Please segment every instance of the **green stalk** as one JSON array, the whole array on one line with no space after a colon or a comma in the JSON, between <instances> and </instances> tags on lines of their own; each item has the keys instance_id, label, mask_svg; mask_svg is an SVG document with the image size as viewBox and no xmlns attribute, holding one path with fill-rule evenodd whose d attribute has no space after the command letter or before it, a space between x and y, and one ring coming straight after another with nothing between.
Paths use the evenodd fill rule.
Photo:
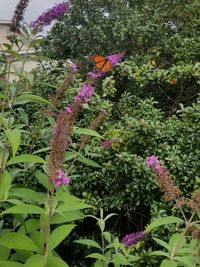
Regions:
<instances>
[{"instance_id":1,"label":"green stalk","mask_svg":"<svg viewBox=\"0 0 200 267\"><path fill-rule=\"evenodd\" d=\"M8 117L8 130L10 127L12 114L13 112L14 103L17 95L21 80L19 79L17 83L16 89L11 101L9 114ZM6 152L8 145L8 141L6 137L5 136L5 140L3 150L2 160L1 162L0 173L3 173L4 171L4 163ZM5 89L7 95L9 85L9 81L10 75L11 66L13 62L12 60L9 60L8 68L8 75L6 81L6 87ZM22 62L21 75L24 71L24 69L28 53L29 47L27 47L25 53L25 55ZM5 106L5 102L4 105L2 107L2 112L4 112Z\"/></svg>"}]
</instances>

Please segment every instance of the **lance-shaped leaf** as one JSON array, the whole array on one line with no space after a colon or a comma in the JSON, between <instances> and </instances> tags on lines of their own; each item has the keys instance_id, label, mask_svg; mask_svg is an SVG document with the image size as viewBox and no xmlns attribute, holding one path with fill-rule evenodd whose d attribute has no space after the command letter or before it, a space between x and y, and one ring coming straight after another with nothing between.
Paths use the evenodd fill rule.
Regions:
<instances>
[{"instance_id":1,"label":"lance-shaped leaf","mask_svg":"<svg viewBox=\"0 0 200 267\"><path fill-rule=\"evenodd\" d=\"M20 163L39 163L43 164L45 163L44 159L43 159L40 157L35 155L27 154L22 154L24 155L17 156L7 162L7 166L10 165Z\"/></svg>"},{"instance_id":2,"label":"lance-shaped leaf","mask_svg":"<svg viewBox=\"0 0 200 267\"><path fill-rule=\"evenodd\" d=\"M43 214L44 212L45 211L41 208L35 205L23 204L21 205L17 205L7 209L1 213L6 214L25 214L23 213L30 214Z\"/></svg>"},{"instance_id":3,"label":"lance-shaped leaf","mask_svg":"<svg viewBox=\"0 0 200 267\"><path fill-rule=\"evenodd\" d=\"M149 232L158 227L163 225L177 223L181 223L185 222L181 219L177 217L172 216L169 216L165 217L157 219L151 223L151 224L147 226L146 231Z\"/></svg>"},{"instance_id":4,"label":"lance-shaped leaf","mask_svg":"<svg viewBox=\"0 0 200 267\"><path fill-rule=\"evenodd\" d=\"M0 176L0 199L6 199L8 195L9 190L11 186L12 179L9 173L7 172L9 171L3 171L5 172L1 175Z\"/></svg>"},{"instance_id":5,"label":"lance-shaped leaf","mask_svg":"<svg viewBox=\"0 0 200 267\"><path fill-rule=\"evenodd\" d=\"M39 96L30 94L24 94L20 95L20 96L16 98L15 103L15 105L24 104L31 102L42 103L40 104L45 104L53 106L53 104L49 101Z\"/></svg>"},{"instance_id":6,"label":"lance-shaped leaf","mask_svg":"<svg viewBox=\"0 0 200 267\"><path fill-rule=\"evenodd\" d=\"M8 140L12 148L12 152L14 158L15 156L20 144L21 132L19 130L15 129L13 130L7 130L5 133Z\"/></svg>"},{"instance_id":7,"label":"lance-shaped leaf","mask_svg":"<svg viewBox=\"0 0 200 267\"><path fill-rule=\"evenodd\" d=\"M61 243L69 234L75 226L74 224L69 224L67 225L63 225L55 229L50 235L49 239L49 243L48 247L49 251L51 251Z\"/></svg>"},{"instance_id":8,"label":"lance-shaped leaf","mask_svg":"<svg viewBox=\"0 0 200 267\"><path fill-rule=\"evenodd\" d=\"M16 233L12 232L12 233L9 232L0 237L0 244L8 248L12 249L16 249L32 251L39 251L39 249L36 245L30 238L25 235L20 233Z\"/></svg>"}]
</instances>

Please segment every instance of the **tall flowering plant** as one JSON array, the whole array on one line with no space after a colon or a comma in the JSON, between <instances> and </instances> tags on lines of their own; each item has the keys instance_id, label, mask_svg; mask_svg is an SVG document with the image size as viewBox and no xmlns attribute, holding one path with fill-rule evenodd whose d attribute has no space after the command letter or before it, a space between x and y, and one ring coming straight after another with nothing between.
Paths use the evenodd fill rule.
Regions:
<instances>
[{"instance_id":1,"label":"tall flowering plant","mask_svg":"<svg viewBox=\"0 0 200 267\"><path fill-rule=\"evenodd\" d=\"M155 155L150 155L146 161L147 165L155 175L159 186L162 193L164 193L164 197L165 201L169 201L175 204L175 208L179 209L182 218L175 217L171 216L158 219L154 221L147 227L146 231L151 231L160 226L171 223L176 223L180 225L180 228L176 234L172 235L168 243L162 240L157 238L153 238L155 242L164 248L164 252L162 251L155 251L149 254L152 256L162 256L167 257L161 263L161 267L168 266L198 266L199 259L198 254L199 247L198 246L200 235L199 225L198 214L200 207L200 190L195 191L191 198L185 198L181 195L181 191L175 183L166 167L161 163ZM188 209L192 212L188 218ZM184 211L184 207L186 207L186 212Z\"/></svg>"},{"instance_id":2,"label":"tall flowering plant","mask_svg":"<svg viewBox=\"0 0 200 267\"><path fill-rule=\"evenodd\" d=\"M26 63L37 58L29 50L33 50L42 40L37 34L42 28L69 11L69 4L65 2L53 7L45 12L32 23L33 29L26 28L18 29L19 41L15 31L15 40L22 45L16 53L13 44L1 46L4 59L0 74L3 80L1 84L3 88L0 98L1 104L0 129L0 138L1 142L0 153L0 214L2 219L0 223L0 266L38 266L45 267L58 266L67 267L67 264L55 251L59 244L68 236L75 226L74 221L83 218L82 209L91 207L79 199L74 197L69 193L68 186L71 182L70 171L64 168L65 154L66 150L70 148L72 136L76 119L82 110L83 105L89 102L94 93L94 79L89 79L84 82L71 102L61 109L54 112L55 121L50 142L50 152L47 160L33 153L20 154L20 146L29 126L28 114L25 119L19 108L21 104L34 102L47 107L46 111L49 115L54 113L50 110L55 110L63 97L64 93L68 88L75 77L78 70L74 63L70 63L63 81L48 100L30 93L21 93L25 84L26 89L32 86L33 75L25 71ZM37 191L32 188L28 188L16 183L15 178L20 173L29 171L34 167L34 177L41 185L42 190ZM89 141L88 136L100 137L95 130L106 114L101 112L91 124L88 130L81 132L80 146ZM19 28L23 19L23 13L29 1L19 1L13 22ZM19 65L18 69L14 69L12 64L17 61ZM80 153L75 153L72 165ZM25 49L25 55L20 54L22 48ZM13 223L9 228L11 217ZM45 172L41 171L40 164Z\"/></svg>"}]
</instances>

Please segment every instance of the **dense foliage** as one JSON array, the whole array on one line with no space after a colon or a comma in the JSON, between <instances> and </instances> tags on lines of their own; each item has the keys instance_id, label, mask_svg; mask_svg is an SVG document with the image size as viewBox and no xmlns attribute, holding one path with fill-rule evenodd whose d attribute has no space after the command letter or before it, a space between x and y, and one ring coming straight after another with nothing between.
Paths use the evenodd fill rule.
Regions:
<instances>
[{"instance_id":1,"label":"dense foliage","mask_svg":"<svg viewBox=\"0 0 200 267\"><path fill-rule=\"evenodd\" d=\"M0 216L0 267L54 267L81 266L108 267L134 266L187 267L198 266L199 256L199 239L200 235L198 215L200 207L200 191L193 192L200 187L199 169L200 102L199 95L200 72L199 53L199 0L184 1L135 1L73 0L69 3L58 4L46 11L31 24L33 28L20 27L23 14L16 18L16 32L10 39L11 43L1 46L0 85ZM93 67L89 56L95 53L110 56L104 58L111 64L109 72L88 72ZM38 34L42 28L59 18L45 40ZM25 71L26 62L33 61L40 61L40 66L30 73ZM42 42L42 55L36 56L28 51L39 50ZM123 62L119 64L122 54L111 55L110 53L125 52ZM28 1L20 0L15 12L20 12L20 6ZM25 55L18 53L21 48L25 48ZM43 57L44 53L55 60ZM11 80L11 73L15 79Z\"/></svg>"},{"instance_id":2,"label":"dense foliage","mask_svg":"<svg viewBox=\"0 0 200 267\"><path fill-rule=\"evenodd\" d=\"M130 60L128 65L125 69L128 75L119 76L115 76L118 92L119 95L122 91L128 91L143 98L148 97L155 97L159 103L161 108L168 114L173 113L178 107L179 103L190 104L195 101L199 91L199 85L196 80L199 79L199 66L198 62L200 57L199 34L200 25L199 16L199 0L183 1L150 1L146 0L140 1L123 1L119 0L111 1L103 1L73 0L71 3L71 12L55 24L47 37L43 50L45 53L53 58L63 60L68 58L72 58L80 62L80 66L84 66L83 72L86 72L85 62L88 62L92 54L97 53L105 55L118 51L125 51L125 60Z\"/></svg>"}]
</instances>

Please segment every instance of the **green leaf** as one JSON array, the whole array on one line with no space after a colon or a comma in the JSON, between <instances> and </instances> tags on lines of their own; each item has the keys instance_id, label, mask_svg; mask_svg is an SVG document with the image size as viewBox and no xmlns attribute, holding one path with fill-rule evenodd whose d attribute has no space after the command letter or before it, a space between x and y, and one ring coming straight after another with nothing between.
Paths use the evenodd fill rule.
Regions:
<instances>
[{"instance_id":1,"label":"green leaf","mask_svg":"<svg viewBox=\"0 0 200 267\"><path fill-rule=\"evenodd\" d=\"M82 240L78 240L74 241L74 242L85 245L98 248L101 249L101 247L98 243L93 240L89 239L80 239Z\"/></svg>"},{"instance_id":2,"label":"green leaf","mask_svg":"<svg viewBox=\"0 0 200 267\"><path fill-rule=\"evenodd\" d=\"M0 244L8 248L13 249L18 249L22 250L35 251L37 252L39 249L33 241L25 235L20 233L7 233L0 237Z\"/></svg>"},{"instance_id":3,"label":"green leaf","mask_svg":"<svg viewBox=\"0 0 200 267\"><path fill-rule=\"evenodd\" d=\"M4 171L2 175L0 175L0 199L7 199L9 190L11 186L12 179L8 171Z\"/></svg>"},{"instance_id":4,"label":"green leaf","mask_svg":"<svg viewBox=\"0 0 200 267\"><path fill-rule=\"evenodd\" d=\"M177 267L177 263L175 261L171 260L164 259L166 260L163 260L160 266L161 267Z\"/></svg>"},{"instance_id":5,"label":"green leaf","mask_svg":"<svg viewBox=\"0 0 200 267\"><path fill-rule=\"evenodd\" d=\"M19 107L18 112L22 120L25 124L28 124L29 122L28 114L21 108L20 109Z\"/></svg>"},{"instance_id":6,"label":"green leaf","mask_svg":"<svg viewBox=\"0 0 200 267\"><path fill-rule=\"evenodd\" d=\"M58 207L57 208L55 211L59 213L71 211L74 211L87 208L91 208L93 207L89 205L82 202L72 202L74 203L62 204Z\"/></svg>"},{"instance_id":7,"label":"green leaf","mask_svg":"<svg viewBox=\"0 0 200 267\"><path fill-rule=\"evenodd\" d=\"M72 195L68 192L64 191L62 188L58 188L56 194L57 199L60 201L62 201L66 203L67 204L74 202L78 203L79 202L83 203L81 202L84 202L80 199Z\"/></svg>"},{"instance_id":8,"label":"green leaf","mask_svg":"<svg viewBox=\"0 0 200 267\"><path fill-rule=\"evenodd\" d=\"M48 247L49 251L51 251L61 243L69 234L73 229L75 226L74 224L70 224L68 225L63 225L59 227L56 228L50 235L49 239L49 243Z\"/></svg>"},{"instance_id":9,"label":"green leaf","mask_svg":"<svg viewBox=\"0 0 200 267\"><path fill-rule=\"evenodd\" d=\"M93 160L87 158L83 156L79 157L76 159L80 162L92 167L99 168L100 168L102 167Z\"/></svg>"},{"instance_id":10,"label":"green leaf","mask_svg":"<svg viewBox=\"0 0 200 267\"><path fill-rule=\"evenodd\" d=\"M177 253L178 251L178 250L182 248L186 243L186 239L184 235L183 237L183 234L179 233L181 234L177 233L178 234L173 234L170 239L169 241L169 245L172 251L175 246L176 248ZM177 244L178 242L178 246L177 248Z\"/></svg>"},{"instance_id":11,"label":"green leaf","mask_svg":"<svg viewBox=\"0 0 200 267\"><path fill-rule=\"evenodd\" d=\"M39 96L30 94L23 94L18 97L16 99L14 104L17 105L25 104L30 102L34 102L38 103L45 104L52 106L54 106L51 102Z\"/></svg>"},{"instance_id":12,"label":"green leaf","mask_svg":"<svg viewBox=\"0 0 200 267\"><path fill-rule=\"evenodd\" d=\"M44 201L45 195L39 192L37 192L31 189L25 188L18 188L12 187L12 188L9 195L14 198L14 197L18 198L18 197L27 202L31 204L36 202L40 204L44 203Z\"/></svg>"},{"instance_id":13,"label":"green leaf","mask_svg":"<svg viewBox=\"0 0 200 267\"><path fill-rule=\"evenodd\" d=\"M103 234L105 238L108 243L111 243L112 237L110 232L104 232Z\"/></svg>"},{"instance_id":14,"label":"green leaf","mask_svg":"<svg viewBox=\"0 0 200 267\"><path fill-rule=\"evenodd\" d=\"M73 129L73 133L75 134L82 135L87 135L92 136L102 139L104 138L94 130L85 128L74 127Z\"/></svg>"},{"instance_id":15,"label":"green leaf","mask_svg":"<svg viewBox=\"0 0 200 267\"><path fill-rule=\"evenodd\" d=\"M40 171L38 170L37 170L33 173L34 175L38 181L39 182L48 190L49 190L50 186L50 182L48 176Z\"/></svg>"},{"instance_id":16,"label":"green leaf","mask_svg":"<svg viewBox=\"0 0 200 267\"><path fill-rule=\"evenodd\" d=\"M86 258L93 258L102 260L107 261L106 257L103 255L99 253L93 253L88 255L87 254Z\"/></svg>"},{"instance_id":17,"label":"green leaf","mask_svg":"<svg viewBox=\"0 0 200 267\"><path fill-rule=\"evenodd\" d=\"M4 168L6 164L9 156L8 148L3 149L3 148L0 147L0 161L2 164Z\"/></svg>"},{"instance_id":18,"label":"green leaf","mask_svg":"<svg viewBox=\"0 0 200 267\"><path fill-rule=\"evenodd\" d=\"M102 267L102 260L97 260L94 265L94 267Z\"/></svg>"},{"instance_id":19,"label":"green leaf","mask_svg":"<svg viewBox=\"0 0 200 267\"><path fill-rule=\"evenodd\" d=\"M119 215L116 213L111 213L107 215L104 219L104 221L105 221L114 216Z\"/></svg>"},{"instance_id":20,"label":"green leaf","mask_svg":"<svg viewBox=\"0 0 200 267\"><path fill-rule=\"evenodd\" d=\"M37 254L32 256L25 262L24 267L44 267L46 260L46 258L44 256Z\"/></svg>"},{"instance_id":21,"label":"green leaf","mask_svg":"<svg viewBox=\"0 0 200 267\"><path fill-rule=\"evenodd\" d=\"M32 214L43 214L44 212L45 211L41 208L35 205L24 204L22 205L17 205L7 209L1 213L6 214L25 214L23 213Z\"/></svg>"},{"instance_id":22,"label":"green leaf","mask_svg":"<svg viewBox=\"0 0 200 267\"><path fill-rule=\"evenodd\" d=\"M198 252L196 250L189 248L182 248L178 250L176 254L187 254L194 255Z\"/></svg>"},{"instance_id":23,"label":"green leaf","mask_svg":"<svg viewBox=\"0 0 200 267\"><path fill-rule=\"evenodd\" d=\"M24 222L26 223L23 226L22 224L18 231L19 232L25 234L31 233L32 232L40 228L39 220L37 219L30 219Z\"/></svg>"},{"instance_id":24,"label":"green leaf","mask_svg":"<svg viewBox=\"0 0 200 267\"><path fill-rule=\"evenodd\" d=\"M20 263L8 261L0 261L0 267L24 267L24 265Z\"/></svg>"},{"instance_id":25,"label":"green leaf","mask_svg":"<svg viewBox=\"0 0 200 267\"><path fill-rule=\"evenodd\" d=\"M163 256L169 258L170 258L170 254L169 256L166 252L160 251L154 251L150 253L149 256Z\"/></svg>"},{"instance_id":26,"label":"green leaf","mask_svg":"<svg viewBox=\"0 0 200 267\"><path fill-rule=\"evenodd\" d=\"M44 237L44 233L41 231L34 231L29 234L29 235L31 239L38 247L39 249L40 247L40 249L41 254L44 248L44 241L45 243Z\"/></svg>"},{"instance_id":27,"label":"green leaf","mask_svg":"<svg viewBox=\"0 0 200 267\"><path fill-rule=\"evenodd\" d=\"M166 242L162 240L157 238L153 238L153 240L163 247L166 248L170 253L171 249L171 248L168 244L167 242L166 244Z\"/></svg>"},{"instance_id":28,"label":"green leaf","mask_svg":"<svg viewBox=\"0 0 200 267\"><path fill-rule=\"evenodd\" d=\"M26 154L22 154L24 155L17 156L7 162L7 166L10 165L20 163L39 163L43 164L45 163L44 159L41 158L41 157L34 155Z\"/></svg>"},{"instance_id":29,"label":"green leaf","mask_svg":"<svg viewBox=\"0 0 200 267\"><path fill-rule=\"evenodd\" d=\"M114 244L115 251L119 251L118 250L120 246L120 243L118 238L117 236L114 240L113 244Z\"/></svg>"},{"instance_id":30,"label":"green leaf","mask_svg":"<svg viewBox=\"0 0 200 267\"><path fill-rule=\"evenodd\" d=\"M78 154L74 151L66 151L65 154L65 161L68 161L76 157L77 157Z\"/></svg>"},{"instance_id":31,"label":"green leaf","mask_svg":"<svg viewBox=\"0 0 200 267\"><path fill-rule=\"evenodd\" d=\"M4 246L0 245L0 260L7 260L9 257L10 253L10 249Z\"/></svg>"},{"instance_id":32,"label":"green leaf","mask_svg":"<svg viewBox=\"0 0 200 267\"><path fill-rule=\"evenodd\" d=\"M48 256L48 265L46 266L51 267L69 267L69 265L61 259L62 258L52 256Z\"/></svg>"},{"instance_id":33,"label":"green leaf","mask_svg":"<svg viewBox=\"0 0 200 267\"><path fill-rule=\"evenodd\" d=\"M183 223L185 222L181 219L177 217L172 216L168 216L166 217L157 219L151 223L151 224L147 226L146 231L149 232L158 227L163 225L175 223Z\"/></svg>"},{"instance_id":34,"label":"green leaf","mask_svg":"<svg viewBox=\"0 0 200 267\"><path fill-rule=\"evenodd\" d=\"M174 256L174 260L178 261L179 262L184 264L184 266L189 267L194 267L194 264L187 258L185 256L181 257L176 256L175 258Z\"/></svg>"},{"instance_id":35,"label":"green leaf","mask_svg":"<svg viewBox=\"0 0 200 267\"><path fill-rule=\"evenodd\" d=\"M12 148L12 150L13 158L14 158L19 147L20 143L21 136L21 132L19 130L15 129L13 130L8 130L5 132L6 136L7 137L10 144Z\"/></svg>"},{"instance_id":36,"label":"green leaf","mask_svg":"<svg viewBox=\"0 0 200 267\"><path fill-rule=\"evenodd\" d=\"M129 263L130 262L134 262L140 260L141 258L141 257L133 255L129 255L128 258Z\"/></svg>"},{"instance_id":37,"label":"green leaf","mask_svg":"<svg viewBox=\"0 0 200 267\"><path fill-rule=\"evenodd\" d=\"M70 149L70 151L67 151L65 154L65 160L67 161L72 159L76 157L77 157L77 161L78 161L87 165L90 166L97 168L101 168L102 167L93 160L89 159L85 157L80 153Z\"/></svg>"},{"instance_id":38,"label":"green leaf","mask_svg":"<svg viewBox=\"0 0 200 267\"><path fill-rule=\"evenodd\" d=\"M116 253L113 257L113 258L112 262L116 264L127 265L127 261L126 257L122 254L120 253Z\"/></svg>"},{"instance_id":39,"label":"green leaf","mask_svg":"<svg viewBox=\"0 0 200 267\"><path fill-rule=\"evenodd\" d=\"M59 224L63 223L70 222L81 219L84 217L83 213L76 211L72 211L74 212L65 212L61 214L57 214L53 215L51 222L53 224Z\"/></svg>"},{"instance_id":40,"label":"green leaf","mask_svg":"<svg viewBox=\"0 0 200 267\"><path fill-rule=\"evenodd\" d=\"M43 152L49 151L50 149L50 147L44 147L46 148L39 149L33 152L33 154L37 154Z\"/></svg>"}]
</instances>

